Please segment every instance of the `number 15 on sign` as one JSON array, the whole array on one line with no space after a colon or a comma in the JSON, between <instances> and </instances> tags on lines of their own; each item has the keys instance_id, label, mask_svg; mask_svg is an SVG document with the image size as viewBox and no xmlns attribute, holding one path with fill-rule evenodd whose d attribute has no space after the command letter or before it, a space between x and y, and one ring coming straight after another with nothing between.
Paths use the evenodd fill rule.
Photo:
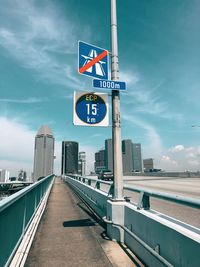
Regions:
<instances>
[{"instance_id":1,"label":"number 15 on sign","mask_svg":"<svg viewBox=\"0 0 200 267\"><path fill-rule=\"evenodd\" d=\"M96 116L97 114L97 104L86 104L87 108L87 114L88 116L92 115Z\"/></svg>"},{"instance_id":2,"label":"number 15 on sign","mask_svg":"<svg viewBox=\"0 0 200 267\"><path fill-rule=\"evenodd\" d=\"M108 126L109 119L108 118L108 95L106 94L92 93L86 93L74 92L74 114L73 121L75 125L94 126Z\"/></svg>"}]
</instances>

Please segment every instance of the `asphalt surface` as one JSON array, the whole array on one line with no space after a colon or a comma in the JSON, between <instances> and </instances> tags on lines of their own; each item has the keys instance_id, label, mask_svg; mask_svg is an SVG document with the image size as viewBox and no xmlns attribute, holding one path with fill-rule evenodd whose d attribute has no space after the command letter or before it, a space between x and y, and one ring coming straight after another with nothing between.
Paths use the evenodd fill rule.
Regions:
<instances>
[{"instance_id":1,"label":"asphalt surface","mask_svg":"<svg viewBox=\"0 0 200 267\"><path fill-rule=\"evenodd\" d=\"M154 190L161 192L165 192L193 198L200 199L200 178L172 178L154 177L156 178L150 177L142 177L124 176L125 183ZM162 200L159 200L155 198L150 198L151 209L155 210L177 219L200 229L200 209L191 208L186 206ZM139 194L125 190L124 193L127 196L131 197L132 200L137 203Z\"/></svg>"},{"instance_id":2,"label":"asphalt surface","mask_svg":"<svg viewBox=\"0 0 200 267\"><path fill-rule=\"evenodd\" d=\"M119 266L128 267L135 266L127 255L119 246L118 244L107 239L105 235L105 229L100 226L87 208L64 182L57 178L53 186L46 209L44 213L35 237L28 257L25 266L28 267L60 267L69 266L74 267L78 266L89 267L100 267Z\"/></svg>"}]
</instances>

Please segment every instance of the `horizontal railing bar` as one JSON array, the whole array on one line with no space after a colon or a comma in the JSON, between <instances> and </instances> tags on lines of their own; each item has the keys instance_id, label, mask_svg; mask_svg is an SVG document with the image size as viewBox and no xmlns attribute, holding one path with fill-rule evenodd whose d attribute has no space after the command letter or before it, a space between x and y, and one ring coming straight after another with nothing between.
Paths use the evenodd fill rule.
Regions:
<instances>
[{"instance_id":1,"label":"horizontal railing bar","mask_svg":"<svg viewBox=\"0 0 200 267\"><path fill-rule=\"evenodd\" d=\"M78 175L65 175L66 177L75 178L73 179L79 178L79 177L83 179L83 178L87 180L96 181L97 181L97 180L93 178L89 178L84 176Z\"/></svg>"},{"instance_id":2,"label":"horizontal railing bar","mask_svg":"<svg viewBox=\"0 0 200 267\"><path fill-rule=\"evenodd\" d=\"M51 176L55 176L54 175L50 175L48 176L43 179L32 184L27 187L24 188L12 195L11 195L0 201L0 212L2 211L9 206L25 195L34 188L38 186L38 185L42 183L46 180Z\"/></svg>"},{"instance_id":3,"label":"horizontal railing bar","mask_svg":"<svg viewBox=\"0 0 200 267\"><path fill-rule=\"evenodd\" d=\"M94 182L98 182L102 184L106 184L110 185L114 182L105 181L98 179L90 178L82 176L76 175L73 176L73 175L68 176L66 175L68 177L76 179L74 178L78 177L76 178L81 177L83 180L83 178L87 180L90 180Z\"/></svg>"},{"instance_id":4,"label":"horizontal railing bar","mask_svg":"<svg viewBox=\"0 0 200 267\"><path fill-rule=\"evenodd\" d=\"M113 184L113 182L105 181L101 180L97 180L95 181L101 184L105 184L109 185Z\"/></svg>"},{"instance_id":5,"label":"horizontal railing bar","mask_svg":"<svg viewBox=\"0 0 200 267\"><path fill-rule=\"evenodd\" d=\"M138 193L143 192L147 195L153 197L165 200L172 202L178 203L179 204L188 206L194 208L200 209L200 199L191 198L169 193L161 192L155 190L151 190L144 188L140 187L136 187L129 184L124 184L123 188L130 191L136 192Z\"/></svg>"},{"instance_id":6,"label":"horizontal railing bar","mask_svg":"<svg viewBox=\"0 0 200 267\"><path fill-rule=\"evenodd\" d=\"M130 191L136 192L138 193L143 192L147 195L153 197L165 200L179 204L187 206L194 208L200 209L200 200L193 198L183 196L169 193L161 192L154 190L147 189L142 187L136 187L129 184L124 184L123 188ZM103 181L103 180L91 178L80 176L76 175L78 176L68 176L72 178L79 177L84 178L84 179L93 181L97 183L110 185L114 182Z\"/></svg>"}]
</instances>

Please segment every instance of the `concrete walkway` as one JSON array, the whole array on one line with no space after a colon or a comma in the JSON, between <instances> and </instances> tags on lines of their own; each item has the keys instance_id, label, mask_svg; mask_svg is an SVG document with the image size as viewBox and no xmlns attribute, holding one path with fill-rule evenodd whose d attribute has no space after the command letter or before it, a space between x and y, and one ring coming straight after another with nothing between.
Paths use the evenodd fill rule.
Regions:
<instances>
[{"instance_id":1,"label":"concrete walkway","mask_svg":"<svg viewBox=\"0 0 200 267\"><path fill-rule=\"evenodd\" d=\"M119 246L113 242L102 238L104 230L91 216L85 205L80 201L74 193L64 182L57 178L54 184L44 213L35 237L28 257L25 266L28 267L59 267L68 266L98 267L120 266L126 267L135 266ZM102 247L107 248L107 251L117 253L116 258L111 255L111 259L108 259L107 254ZM115 262L118 257L119 260Z\"/></svg>"}]
</instances>

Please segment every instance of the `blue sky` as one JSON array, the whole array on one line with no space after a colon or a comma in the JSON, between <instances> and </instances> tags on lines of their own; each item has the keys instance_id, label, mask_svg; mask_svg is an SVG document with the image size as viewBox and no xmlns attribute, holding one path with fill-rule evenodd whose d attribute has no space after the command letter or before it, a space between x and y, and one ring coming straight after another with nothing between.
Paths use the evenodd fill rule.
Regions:
<instances>
[{"instance_id":1,"label":"blue sky","mask_svg":"<svg viewBox=\"0 0 200 267\"><path fill-rule=\"evenodd\" d=\"M93 91L91 78L78 74L77 69L77 63L78 39L110 50L110 8L108 0L75 0L58 1L48 0L2 0L0 12L0 149L0 167L10 170L12 175L16 174L20 168L24 168L30 173L33 167L34 136L41 125L46 124L53 130L56 140L56 172L60 167L60 145L62 140L71 140L78 141L80 145L80 150L85 150L87 154L88 171L92 169L94 158L94 152L104 147L104 140L111 137L111 127L92 127L74 126L72 122L73 104L73 91ZM191 125L200 125L199 113L200 81L200 25L199 21L200 1L196 0L124 0L117 0L118 16L118 32L120 80L127 82L128 88L127 92L121 93L121 115L122 139L131 139L142 144L142 150L143 158L154 157L156 167L168 170L199 170L200 162L199 127L191 127Z\"/></svg>"}]
</instances>

